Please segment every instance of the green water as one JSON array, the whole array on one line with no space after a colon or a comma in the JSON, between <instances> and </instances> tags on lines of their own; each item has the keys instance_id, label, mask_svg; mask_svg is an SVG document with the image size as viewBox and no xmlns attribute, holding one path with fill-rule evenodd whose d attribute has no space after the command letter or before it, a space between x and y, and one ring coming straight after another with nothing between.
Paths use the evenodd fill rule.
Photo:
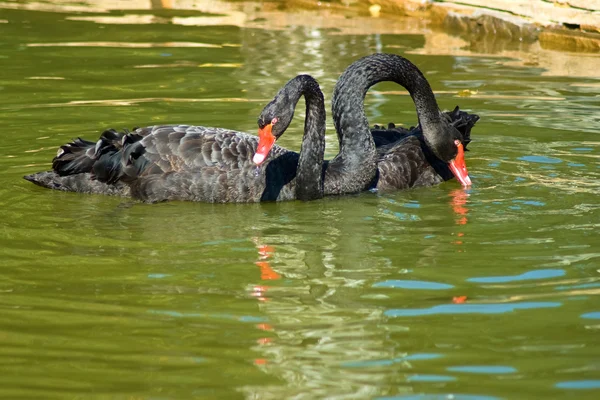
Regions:
<instances>
[{"instance_id":1,"label":"green water","mask_svg":"<svg viewBox=\"0 0 600 400\"><path fill-rule=\"evenodd\" d=\"M154 399L231 398L266 399L369 398L468 399L598 398L600 386L600 235L600 139L600 74L553 73L544 60L562 55L537 49L540 63L521 65L530 53L521 49L484 53L481 39L457 53L430 54L425 34L345 34L338 30L298 24L279 31L222 25L188 26L168 22L169 17L211 17L194 11L86 12L86 2L75 9L46 7L47 2L32 2L34 10L19 9L20 2L0 1L0 386L0 398ZM474 185L465 193L454 180L436 187L386 195L368 194L305 203L218 205L184 203L138 204L125 199L57 192L39 188L21 179L22 175L48 169L58 146L78 136L94 140L102 130L173 122L219 126L255 133L257 114L282 84L298 73L310 73L320 81L329 101L337 77L354 59L378 50L404 54L423 69L445 110L457 104L480 115L466 159ZM392 84L380 84L366 98L370 122L416 122L412 101ZM111 24L94 19L103 16L157 15L155 23ZM282 142L285 147L300 148L302 109ZM573 67L600 60L596 55L567 54ZM336 155L336 137L328 120L328 156ZM456 94L470 89L467 98Z\"/></svg>"}]
</instances>

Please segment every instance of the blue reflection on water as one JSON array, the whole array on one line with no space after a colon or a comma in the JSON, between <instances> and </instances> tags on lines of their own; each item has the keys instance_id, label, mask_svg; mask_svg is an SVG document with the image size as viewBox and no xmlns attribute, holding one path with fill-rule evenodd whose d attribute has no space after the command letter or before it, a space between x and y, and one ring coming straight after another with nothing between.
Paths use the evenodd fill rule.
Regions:
<instances>
[{"instance_id":1,"label":"blue reflection on water","mask_svg":"<svg viewBox=\"0 0 600 400\"><path fill-rule=\"evenodd\" d=\"M600 312L589 312L591 313L586 313L581 315L581 318L590 319L600 319Z\"/></svg>"},{"instance_id":2,"label":"blue reflection on water","mask_svg":"<svg viewBox=\"0 0 600 400\"><path fill-rule=\"evenodd\" d=\"M508 366L456 366L452 367L448 367L447 370L454 372L462 372L480 374L509 374L517 372L515 368Z\"/></svg>"},{"instance_id":3,"label":"blue reflection on water","mask_svg":"<svg viewBox=\"0 0 600 400\"><path fill-rule=\"evenodd\" d=\"M559 302L524 302L520 303L484 304L450 304L440 305L424 309L394 309L386 310L383 314L389 317L395 317L418 316L445 314L498 314L512 312L516 310L527 309L534 309L560 307L563 304Z\"/></svg>"},{"instance_id":4,"label":"blue reflection on water","mask_svg":"<svg viewBox=\"0 0 600 400\"><path fill-rule=\"evenodd\" d=\"M416 374L418 375L413 375L408 377L407 380L409 382L444 382L455 381L456 379L455 377L442 375L424 374Z\"/></svg>"},{"instance_id":5,"label":"blue reflection on water","mask_svg":"<svg viewBox=\"0 0 600 400\"><path fill-rule=\"evenodd\" d=\"M593 288L600 287L600 283L585 283L587 284L569 285L558 286L553 290L563 290L582 289Z\"/></svg>"},{"instance_id":6,"label":"blue reflection on water","mask_svg":"<svg viewBox=\"0 0 600 400\"><path fill-rule=\"evenodd\" d=\"M555 387L563 389L600 389L600 380L581 380L579 381L570 381L560 382L555 385Z\"/></svg>"},{"instance_id":7,"label":"blue reflection on water","mask_svg":"<svg viewBox=\"0 0 600 400\"><path fill-rule=\"evenodd\" d=\"M268 318L264 317L246 316L239 316L231 314L219 313L196 313L182 312L170 310L148 310L147 312L151 314L163 315L172 317L183 318L213 318L229 320L234 320L242 322L259 323L268 321Z\"/></svg>"},{"instance_id":8,"label":"blue reflection on water","mask_svg":"<svg viewBox=\"0 0 600 400\"><path fill-rule=\"evenodd\" d=\"M545 203L540 201L528 200L513 200L513 203L519 203L527 205L540 206L544 206L547 204Z\"/></svg>"},{"instance_id":9,"label":"blue reflection on water","mask_svg":"<svg viewBox=\"0 0 600 400\"><path fill-rule=\"evenodd\" d=\"M523 156L518 158L518 160L537 163L551 164L555 164L563 162L562 161L562 160L545 156L527 155L528 156Z\"/></svg>"},{"instance_id":10,"label":"blue reflection on water","mask_svg":"<svg viewBox=\"0 0 600 400\"><path fill-rule=\"evenodd\" d=\"M442 357L442 354L436 353L415 353L417 354L408 355L404 357L400 358L401 359L405 361L414 361L425 360L436 359Z\"/></svg>"},{"instance_id":11,"label":"blue reflection on water","mask_svg":"<svg viewBox=\"0 0 600 400\"><path fill-rule=\"evenodd\" d=\"M399 212L395 212L394 215L399 219L405 221L405 220L420 221L420 217L416 216L418 215L403 213Z\"/></svg>"},{"instance_id":12,"label":"blue reflection on water","mask_svg":"<svg viewBox=\"0 0 600 400\"><path fill-rule=\"evenodd\" d=\"M455 286L452 285L434 282L421 281L411 280L388 280L386 281L380 282L373 284L373 287L386 288L401 288L405 289L438 290L444 290L453 288Z\"/></svg>"},{"instance_id":13,"label":"blue reflection on water","mask_svg":"<svg viewBox=\"0 0 600 400\"><path fill-rule=\"evenodd\" d=\"M150 273L152 274L148 274L148 278L155 279L160 279L172 276L171 274L157 273Z\"/></svg>"},{"instance_id":14,"label":"blue reflection on water","mask_svg":"<svg viewBox=\"0 0 600 400\"><path fill-rule=\"evenodd\" d=\"M266 317L245 316L244 316L240 316L242 317L239 317L239 321L246 322L254 323L265 322L268 320Z\"/></svg>"},{"instance_id":15,"label":"blue reflection on water","mask_svg":"<svg viewBox=\"0 0 600 400\"><path fill-rule=\"evenodd\" d=\"M466 280L470 282L483 283L504 283L518 281L531 280L542 279L546 279L564 276L567 273L561 269L542 269L540 270L529 271L519 275L513 276L480 277L470 278Z\"/></svg>"},{"instance_id":16,"label":"blue reflection on water","mask_svg":"<svg viewBox=\"0 0 600 400\"><path fill-rule=\"evenodd\" d=\"M394 212L390 210L386 209L382 211L385 214L394 216L400 220L405 221L420 221L421 219L418 215L401 212Z\"/></svg>"}]
</instances>

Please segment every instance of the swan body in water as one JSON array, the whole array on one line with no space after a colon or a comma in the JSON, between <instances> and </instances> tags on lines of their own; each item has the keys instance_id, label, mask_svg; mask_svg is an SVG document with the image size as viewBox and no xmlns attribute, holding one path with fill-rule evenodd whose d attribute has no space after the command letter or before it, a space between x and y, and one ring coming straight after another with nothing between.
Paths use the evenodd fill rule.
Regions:
<instances>
[{"instance_id":1,"label":"swan body in water","mask_svg":"<svg viewBox=\"0 0 600 400\"><path fill-rule=\"evenodd\" d=\"M53 162L53 170L29 175L24 178L43 187L66 191L128 196L147 202L174 200L213 202L248 202L316 199L324 196L355 193L375 188L382 190L399 189L436 184L455 175L465 187L470 183L464 164L463 149L470 139L470 129L479 117L456 110L445 114L440 112L428 83L416 67L401 56L375 54L356 61L342 74L335 88L333 100L333 117L340 143L340 153L330 161L324 161L325 137L325 113L323 95L317 82L309 75L300 75L289 81L263 110L259 119L259 137L227 129L185 125L152 126L119 133L113 130L105 131L96 143L78 139L61 147ZM420 124L418 128L408 131L397 128L369 130L362 102L369 87L382 80L392 80L406 87L415 101ZM275 145L275 140L283 134L291 122L297 102L304 95L306 102L306 115L303 141L300 154Z\"/></svg>"},{"instance_id":2,"label":"swan body in water","mask_svg":"<svg viewBox=\"0 0 600 400\"><path fill-rule=\"evenodd\" d=\"M398 55L378 53L359 59L347 68L336 84L332 101L333 118L340 145L339 154L332 160L324 164L323 195L350 193L365 182L365 174L370 176L369 189L387 191L434 185L455 177L465 188L471 185L464 158L464 152L470 140L470 130L480 117L460 111L457 106L454 111L445 114L440 111L431 87L419 69L408 60ZM410 130L395 128L370 130L364 110L364 98L369 88L380 81L393 81L406 88L414 101L419 119L419 126ZM260 164L263 156L283 131L279 129L274 135L273 131L281 121L288 123L286 116L290 115L288 102L277 97L263 111L259 119L259 152L254 160ZM309 114L305 126L324 131L324 127L309 123ZM302 151L310 151L310 142L306 142ZM316 136L315 132L305 131L305 135ZM318 112L325 114L324 108Z\"/></svg>"}]
</instances>

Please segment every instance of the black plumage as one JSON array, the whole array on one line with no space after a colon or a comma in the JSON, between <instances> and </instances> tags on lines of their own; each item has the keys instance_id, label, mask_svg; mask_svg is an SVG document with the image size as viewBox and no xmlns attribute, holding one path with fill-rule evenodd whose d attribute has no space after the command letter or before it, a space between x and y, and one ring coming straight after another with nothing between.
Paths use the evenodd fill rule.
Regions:
<instances>
[{"instance_id":1,"label":"black plumage","mask_svg":"<svg viewBox=\"0 0 600 400\"><path fill-rule=\"evenodd\" d=\"M43 172L25 176L27 180L41 186L57 190L125 196L148 202L179 200L210 202L246 202L296 200L296 180L297 170L302 167L299 154L275 145L271 150L267 159L259 168L252 160L258 141L257 137L240 132L219 128L185 125L163 125L138 128L130 132L104 131L97 143L79 139L62 146L53 161L53 171ZM293 79L278 93L278 97L293 102L289 105L293 111L300 97L306 95L307 115L313 113L312 109L323 109L323 95L314 79L304 74ZM313 160L307 160L306 164L314 171ZM313 199L305 196L299 195L301 199Z\"/></svg>"},{"instance_id":2,"label":"black plumage","mask_svg":"<svg viewBox=\"0 0 600 400\"><path fill-rule=\"evenodd\" d=\"M263 110L259 118L259 129L271 123L275 138L284 133L293 117L295 107L300 97L305 96L307 109L301 152L295 153L274 144L265 160L258 168L253 160L259 141L257 137L228 129L186 125L167 125L138 128L130 132L105 131L96 143L78 139L62 147L53 161L53 171L29 175L24 178L43 187L67 191L127 196L149 202L180 200L211 202L250 202L300 199L311 200L327 195L349 194L374 189L384 191L434 185L453 177L448 165L457 155L457 143L466 146L470 141L470 130L480 117L456 109L451 112L441 113L429 84L418 69L403 57L387 54L375 54L356 61L342 74L336 86L332 102L333 118L340 144L339 154L330 161L323 161L325 145L325 113L323 95L316 81L308 75L301 75L289 81ZM410 130L394 127L369 129L363 105L365 94L373 84L390 79L407 88L415 103L420 124Z\"/></svg>"}]
</instances>

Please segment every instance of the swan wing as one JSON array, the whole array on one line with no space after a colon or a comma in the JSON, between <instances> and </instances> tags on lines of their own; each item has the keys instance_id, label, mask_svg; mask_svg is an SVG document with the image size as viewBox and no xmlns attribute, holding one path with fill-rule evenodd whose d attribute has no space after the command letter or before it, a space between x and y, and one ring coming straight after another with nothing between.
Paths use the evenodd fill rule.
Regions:
<instances>
[{"instance_id":1,"label":"swan wing","mask_svg":"<svg viewBox=\"0 0 600 400\"><path fill-rule=\"evenodd\" d=\"M169 125L144 128L138 133L144 137L140 142L138 148L132 149L132 154L123 156L130 158L125 160L125 164L132 163L141 155L151 164L149 173L160 173L186 171L197 171L207 168L213 168L223 171L230 171L254 166L252 160L258 141L257 137L240 132L221 128L183 125Z\"/></svg>"},{"instance_id":2,"label":"swan wing","mask_svg":"<svg viewBox=\"0 0 600 400\"><path fill-rule=\"evenodd\" d=\"M419 186L428 186L442 182L443 180L430 163L427 156L424 151L422 142L420 137L416 135L410 135L401 140L390 145L378 148L379 158L378 164L379 178L377 185L377 189L381 191L397 190L401 190Z\"/></svg>"}]
</instances>

